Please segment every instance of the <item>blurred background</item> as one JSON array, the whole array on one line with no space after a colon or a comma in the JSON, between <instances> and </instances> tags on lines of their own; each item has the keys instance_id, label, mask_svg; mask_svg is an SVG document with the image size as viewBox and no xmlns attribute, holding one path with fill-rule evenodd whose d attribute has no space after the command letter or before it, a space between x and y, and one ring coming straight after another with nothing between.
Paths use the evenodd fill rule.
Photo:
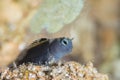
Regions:
<instances>
[{"instance_id":1,"label":"blurred background","mask_svg":"<svg viewBox=\"0 0 120 80\"><path fill-rule=\"evenodd\" d=\"M35 40L44 37L48 38L65 37L74 38L73 43L73 49L72 53L64 58L63 59L67 61L74 61L72 60L82 63L80 64L84 64L90 61L92 61L94 65L99 71L103 73L107 73L109 76L110 80L120 80L120 73L119 75L120 69L120 5L120 0L1 0L0 5L0 68L4 67L9 64L16 59L16 58L25 47Z\"/></svg>"}]
</instances>

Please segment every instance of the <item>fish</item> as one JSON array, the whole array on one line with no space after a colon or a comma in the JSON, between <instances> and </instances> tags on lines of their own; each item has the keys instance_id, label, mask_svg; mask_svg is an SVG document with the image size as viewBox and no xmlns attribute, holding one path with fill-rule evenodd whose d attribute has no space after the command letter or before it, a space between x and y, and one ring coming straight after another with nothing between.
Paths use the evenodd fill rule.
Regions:
<instances>
[{"instance_id":1,"label":"fish","mask_svg":"<svg viewBox=\"0 0 120 80\"><path fill-rule=\"evenodd\" d=\"M72 41L72 39L64 37L60 37L60 38L49 39L47 38L43 38L36 40L27 47L24 52L26 54L22 59L18 60L16 60L16 64L19 65L23 64L23 63L27 64L25 63L31 63L40 65L41 64L48 64L53 61L56 61L54 62L61 60L61 58L71 53L72 51L73 46Z\"/></svg>"}]
</instances>

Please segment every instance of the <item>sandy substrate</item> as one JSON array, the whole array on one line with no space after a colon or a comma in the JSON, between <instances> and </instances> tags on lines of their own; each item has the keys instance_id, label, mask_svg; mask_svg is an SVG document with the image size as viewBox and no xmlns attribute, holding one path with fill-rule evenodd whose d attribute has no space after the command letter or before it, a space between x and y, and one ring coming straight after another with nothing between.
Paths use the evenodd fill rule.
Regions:
<instances>
[{"instance_id":1,"label":"sandy substrate","mask_svg":"<svg viewBox=\"0 0 120 80\"><path fill-rule=\"evenodd\" d=\"M1 80L4 80L2 79L7 80L108 80L108 76L105 74L100 73L95 69L97 68L94 68L92 63L90 62L85 65L82 65L76 62L67 62L63 63L61 62L57 62L59 63L55 63L48 66L42 65L41 66L37 65L30 64L28 65L24 65L26 64L21 65L14 69L8 68L3 71L1 75Z\"/></svg>"}]
</instances>

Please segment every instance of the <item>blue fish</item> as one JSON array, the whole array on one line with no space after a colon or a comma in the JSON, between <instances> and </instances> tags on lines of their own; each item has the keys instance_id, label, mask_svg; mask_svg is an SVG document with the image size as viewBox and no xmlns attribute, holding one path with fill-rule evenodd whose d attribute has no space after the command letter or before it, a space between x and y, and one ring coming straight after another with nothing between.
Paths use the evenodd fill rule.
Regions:
<instances>
[{"instance_id":1,"label":"blue fish","mask_svg":"<svg viewBox=\"0 0 120 80\"><path fill-rule=\"evenodd\" d=\"M25 52L26 54L22 59L17 62L18 65L25 63L30 63L28 62L35 64L49 64L49 62L53 61L51 60L58 61L63 57L71 52L73 47L72 43L72 39L67 38L63 37L61 37L59 38L51 39L43 38L35 41L30 45L26 48Z\"/></svg>"}]
</instances>

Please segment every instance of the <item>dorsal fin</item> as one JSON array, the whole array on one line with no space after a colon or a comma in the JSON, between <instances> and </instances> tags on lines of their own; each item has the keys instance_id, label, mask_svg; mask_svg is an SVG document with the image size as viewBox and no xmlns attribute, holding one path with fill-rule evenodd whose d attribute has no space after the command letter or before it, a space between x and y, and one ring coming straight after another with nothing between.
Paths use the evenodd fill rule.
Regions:
<instances>
[{"instance_id":1,"label":"dorsal fin","mask_svg":"<svg viewBox=\"0 0 120 80\"><path fill-rule=\"evenodd\" d=\"M36 40L28 46L29 49L39 45L49 40L50 39L45 38L41 38L41 39Z\"/></svg>"}]
</instances>

